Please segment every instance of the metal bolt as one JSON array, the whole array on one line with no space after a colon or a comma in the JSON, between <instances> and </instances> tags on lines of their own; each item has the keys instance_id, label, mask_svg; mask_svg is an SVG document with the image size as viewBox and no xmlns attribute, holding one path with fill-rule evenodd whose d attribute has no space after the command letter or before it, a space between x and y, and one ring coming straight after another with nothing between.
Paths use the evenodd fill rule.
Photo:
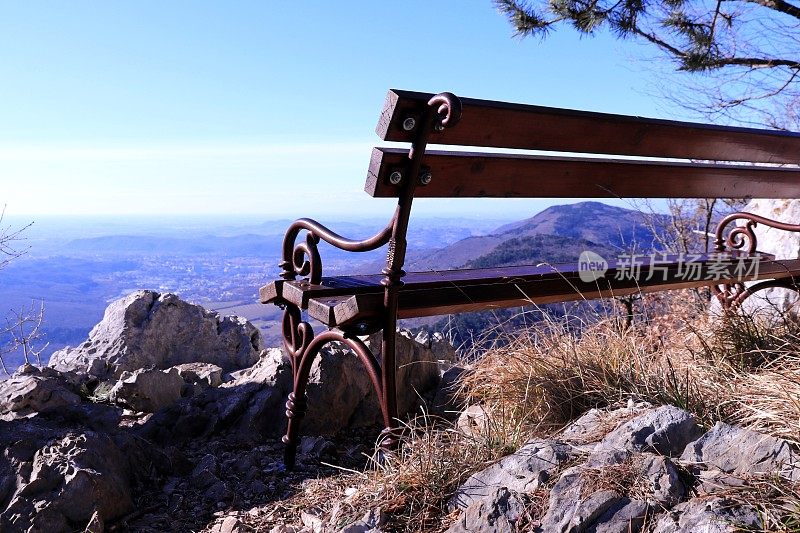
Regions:
<instances>
[{"instance_id":1,"label":"metal bolt","mask_svg":"<svg viewBox=\"0 0 800 533\"><path fill-rule=\"evenodd\" d=\"M357 331L363 334L364 333L368 330L368 324L364 322L360 322L356 326Z\"/></svg>"},{"instance_id":2,"label":"metal bolt","mask_svg":"<svg viewBox=\"0 0 800 533\"><path fill-rule=\"evenodd\" d=\"M402 173L399 171L393 171L389 176L389 182L393 185L399 185L402 180Z\"/></svg>"},{"instance_id":3,"label":"metal bolt","mask_svg":"<svg viewBox=\"0 0 800 533\"><path fill-rule=\"evenodd\" d=\"M421 185L427 185L431 182L432 178L432 174L429 172L425 172L420 175L419 180Z\"/></svg>"},{"instance_id":4,"label":"metal bolt","mask_svg":"<svg viewBox=\"0 0 800 533\"><path fill-rule=\"evenodd\" d=\"M416 120L412 117L407 117L403 122L403 129L406 131L410 131L414 129L416 125Z\"/></svg>"},{"instance_id":5,"label":"metal bolt","mask_svg":"<svg viewBox=\"0 0 800 533\"><path fill-rule=\"evenodd\" d=\"M446 128L443 127L445 126L440 123L439 123L435 125L435 130L438 131L442 131Z\"/></svg>"}]
</instances>

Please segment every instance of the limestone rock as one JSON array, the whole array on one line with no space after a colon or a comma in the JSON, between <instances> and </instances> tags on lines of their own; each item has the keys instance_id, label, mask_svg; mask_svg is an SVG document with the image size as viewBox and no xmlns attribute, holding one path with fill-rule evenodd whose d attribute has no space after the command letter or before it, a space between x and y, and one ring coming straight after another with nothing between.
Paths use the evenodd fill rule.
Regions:
<instances>
[{"instance_id":1,"label":"limestone rock","mask_svg":"<svg viewBox=\"0 0 800 533\"><path fill-rule=\"evenodd\" d=\"M387 519L381 508L375 508L366 512L360 520L346 526L339 531L339 533L381 533L381 529L385 524Z\"/></svg>"},{"instance_id":2,"label":"limestone rock","mask_svg":"<svg viewBox=\"0 0 800 533\"><path fill-rule=\"evenodd\" d=\"M531 440L514 453L505 457L500 461L471 476L461 485L448 503L450 509L465 509L476 501L491 497L498 488L505 488L520 493L530 493L548 480L564 461L570 458L570 449L568 445L556 441L540 440Z\"/></svg>"},{"instance_id":3,"label":"limestone rock","mask_svg":"<svg viewBox=\"0 0 800 533\"><path fill-rule=\"evenodd\" d=\"M642 501L623 498L603 513L594 524L586 529L587 533L633 533L640 531L646 520L651 507L648 504Z\"/></svg>"},{"instance_id":4,"label":"limestone rock","mask_svg":"<svg viewBox=\"0 0 800 533\"><path fill-rule=\"evenodd\" d=\"M606 489L591 491L585 491L583 477L585 468L581 465L566 470L551 490L549 500L548 509L541 521L540 530L546 532L576 533L584 530L613 508L622 508L629 500L617 490Z\"/></svg>"},{"instance_id":5,"label":"limestone rock","mask_svg":"<svg viewBox=\"0 0 800 533\"><path fill-rule=\"evenodd\" d=\"M126 457L111 438L105 435L89 431L79 434L71 433L50 443L36 452L31 462L20 464L19 477L16 488L9 498L8 504L0 514L0 530L16 531L23 530L57 532L74 530L76 525L84 526L91 520L106 522L130 512L133 506L128 478Z\"/></svg>"},{"instance_id":6,"label":"limestone rock","mask_svg":"<svg viewBox=\"0 0 800 533\"><path fill-rule=\"evenodd\" d=\"M614 430L624 423L643 413L652 406L646 403L635 404L631 402L630 406L612 410L606 410L594 408L589 410L562 430L559 435L559 439L580 445L597 443L601 440L610 432Z\"/></svg>"},{"instance_id":7,"label":"limestone rock","mask_svg":"<svg viewBox=\"0 0 800 533\"><path fill-rule=\"evenodd\" d=\"M675 464L669 458L647 454L642 454L640 466L641 478L647 485L646 490L649 494L645 497L648 502L655 503L661 508L669 508L679 503L687 495L687 489L681 480Z\"/></svg>"},{"instance_id":8,"label":"limestone rock","mask_svg":"<svg viewBox=\"0 0 800 533\"><path fill-rule=\"evenodd\" d=\"M223 380L223 372L222 368L215 364L198 362L179 364L174 367L178 373L187 383L200 385L204 387L216 387L222 384Z\"/></svg>"},{"instance_id":9,"label":"limestone rock","mask_svg":"<svg viewBox=\"0 0 800 533\"><path fill-rule=\"evenodd\" d=\"M676 506L670 511L659 517L655 524L653 533L733 533L741 531L757 531L761 529L761 520L756 510L748 506L738 504L723 498L714 497L710 498L696 498Z\"/></svg>"},{"instance_id":10,"label":"limestone rock","mask_svg":"<svg viewBox=\"0 0 800 533\"><path fill-rule=\"evenodd\" d=\"M457 428L463 433L472 437L485 437L492 431L491 422L491 414L481 405L475 404L468 407L460 413L456 422Z\"/></svg>"},{"instance_id":11,"label":"limestone rock","mask_svg":"<svg viewBox=\"0 0 800 533\"><path fill-rule=\"evenodd\" d=\"M800 459L787 441L720 422L718 422L713 428L698 439L688 444L681 456L682 461L700 464L718 469L728 474L780 473L792 479L796 478L800 469Z\"/></svg>"},{"instance_id":12,"label":"limestone rock","mask_svg":"<svg viewBox=\"0 0 800 533\"><path fill-rule=\"evenodd\" d=\"M647 453L636 453L626 458L624 462L599 466L591 466L585 463L566 470L551 490L548 509L541 521L541 531L576 532L580 531L611 532L637 531L643 524L651 509L667 509L681 501L686 494L686 490L671 459Z\"/></svg>"},{"instance_id":13,"label":"limestone rock","mask_svg":"<svg viewBox=\"0 0 800 533\"><path fill-rule=\"evenodd\" d=\"M514 492L503 487L493 489L487 497L474 501L447 530L448 533L502 533L515 531L515 524L524 516L526 507L524 502Z\"/></svg>"},{"instance_id":14,"label":"limestone rock","mask_svg":"<svg viewBox=\"0 0 800 533\"><path fill-rule=\"evenodd\" d=\"M249 368L230 373L231 380L191 398L185 398L158 413L145 424L143 435L161 442L180 441L221 431L248 441L258 441L266 437L279 437L286 429L285 402L293 384L291 365L278 348L264 351L256 364ZM364 427L379 423L382 419L376 395L368 375L359 359L343 346L333 343L326 346L312 364L307 389L308 409L301 425L302 435L330 436L345 428ZM431 351L402 332L397 337L396 356L399 412L403 414L416 407L422 394L434 390L439 380L438 366ZM379 357L379 336L373 336L368 342Z\"/></svg>"},{"instance_id":15,"label":"limestone rock","mask_svg":"<svg viewBox=\"0 0 800 533\"><path fill-rule=\"evenodd\" d=\"M80 403L80 397L75 393L65 377L61 373L49 368L39 369L30 365L22 368L8 379L0 382L0 420L11 420L59 410L67 406L72 406Z\"/></svg>"},{"instance_id":16,"label":"limestone rock","mask_svg":"<svg viewBox=\"0 0 800 533\"><path fill-rule=\"evenodd\" d=\"M173 294L161 294L151 291L138 291L110 304L106 310L103 320L92 329L88 340L76 348L68 348L55 352L51 357L49 365L60 370L79 370L99 379L118 379L123 372L146 368L166 369L183 363L200 362L212 363L227 371L248 367L255 363L261 350L260 332L246 320L238 317L222 317L197 305L189 304Z\"/></svg>"},{"instance_id":17,"label":"limestone rock","mask_svg":"<svg viewBox=\"0 0 800 533\"><path fill-rule=\"evenodd\" d=\"M621 462L623 458L633 452L647 451L669 456L675 456L681 453L687 444L702 435L702 430L690 413L676 407L668 405L649 410L623 424L605 436L595 449L589 461L594 464Z\"/></svg>"},{"instance_id":18,"label":"limestone rock","mask_svg":"<svg viewBox=\"0 0 800 533\"><path fill-rule=\"evenodd\" d=\"M135 411L152 413L172 404L180 398L185 382L174 368L167 371L155 369L140 369L133 372L124 372L119 380L110 391L110 399Z\"/></svg>"}]
</instances>

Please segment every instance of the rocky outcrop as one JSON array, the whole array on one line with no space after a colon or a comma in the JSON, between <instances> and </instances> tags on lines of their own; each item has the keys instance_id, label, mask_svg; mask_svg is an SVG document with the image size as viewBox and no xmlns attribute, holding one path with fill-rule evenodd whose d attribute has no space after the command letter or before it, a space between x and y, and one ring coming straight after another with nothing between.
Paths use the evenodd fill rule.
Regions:
<instances>
[{"instance_id":1,"label":"rocky outcrop","mask_svg":"<svg viewBox=\"0 0 800 533\"><path fill-rule=\"evenodd\" d=\"M721 423L705 433L689 413L672 406L653 408L643 404L609 412L592 410L566 428L554 439L532 441L499 462L471 476L458 490L450 502L450 508L460 512L448 531L492 532L513 530L520 527L545 533L614 532L640 532L646 523L660 533L687 533L699 531L732 532L758 526L759 514L744 498L735 498L736 490L745 495L754 479L783 479L787 484L796 479L798 470L792 445L783 440ZM537 508L541 510L532 516L519 512Z\"/></svg>"},{"instance_id":2,"label":"rocky outcrop","mask_svg":"<svg viewBox=\"0 0 800 533\"><path fill-rule=\"evenodd\" d=\"M39 413L45 413L80 403L81 399L75 392L76 387L74 381L69 376L48 368L38 368L32 365L25 365L16 373L8 379L0 382L0 420L10 421L19 418L33 416Z\"/></svg>"},{"instance_id":3,"label":"rocky outcrop","mask_svg":"<svg viewBox=\"0 0 800 533\"><path fill-rule=\"evenodd\" d=\"M157 448L119 428L119 410L109 406L84 402L27 418L0 422L0 531L23 531L55 533L83 530L89 522L103 524L132 512L132 487L147 474L153 475L165 468L180 469L180 456L170 447Z\"/></svg>"},{"instance_id":4,"label":"rocky outcrop","mask_svg":"<svg viewBox=\"0 0 800 533\"><path fill-rule=\"evenodd\" d=\"M22 477L7 507L0 515L0 519L16 530L27 530L55 532L60 531L72 531L75 525L87 523L95 514L105 520L116 518L131 511L133 506L124 457L110 437L90 431L77 434L69 434L50 443L36 452L31 463L24 465L19 471Z\"/></svg>"},{"instance_id":5,"label":"rocky outcrop","mask_svg":"<svg viewBox=\"0 0 800 533\"><path fill-rule=\"evenodd\" d=\"M146 436L165 442L189 439L222 431L246 440L280 436L285 430L284 404L293 384L290 364L279 349L271 349L263 352L258 362L251 367L231 374L231 379L216 388L211 388L194 397L181 400L156 414L143 428ZM343 346L332 344L325 347L312 365L307 391L308 409L300 430L307 435L333 435L345 428L367 427L379 423L382 419L377 399L371 382L360 361ZM398 393L398 409L402 414L412 410L419 404L423 395L435 391L440 379L439 365L430 348L415 341L407 331L397 335L396 350ZM380 358L380 337L374 336L366 342Z\"/></svg>"},{"instance_id":6,"label":"rocky outcrop","mask_svg":"<svg viewBox=\"0 0 800 533\"><path fill-rule=\"evenodd\" d=\"M172 404L181 397L185 382L176 369L172 369L164 371L156 369L140 369L133 372L124 372L111 390L109 396L111 400L130 409L135 411L152 413Z\"/></svg>"},{"instance_id":7,"label":"rocky outcrop","mask_svg":"<svg viewBox=\"0 0 800 533\"><path fill-rule=\"evenodd\" d=\"M231 316L223 317L200 306L187 303L174 294L162 294L152 291L138 291L110 304L105 312L103 320L91 330L88 340L76 348L68 348L55 352L51 357L49 366L62 371L78 370L101 380L117 380L125 370L131 372L144 368L166 369L179 364L200 362L215 364L227 372L252 366L257 360L262 347L259 331L245 319Z\"/></svg>"},{"instance_id":8,"label":"rocky outcrop","mask_svg":"<svg viewBox=\"0 0 800 533\"><path fill-rule=\"evenodd\" d=\"M54 353L48 368L24 367L0 385L0 531L54 532L80 530L99 531L134 511L134 489L146 475L149 483L163 471L173 485L164 489L168 505L173 505L175 485L202 507L221 508L240 496L232 490L230 471L247 481L247 498L262 498L272 494L275 486L264 475L282 469L278 456L283 447L273 439L285 432L285 401L292 387L292 367L279 349L261 350L259 333L249 322L233 317L221 317L171 295L142 290L111 304L84 345ZM313 435L331 435L344 429L373 425L382 419L372 384L358 359L341 345L328 345L313 364L308 389L309 411L302 427L301 465L336 458L339 451L331 441ZM434 398L442 371L440 360L453 360L454 354L439 334L414 340L407 331L397 336L398 402L401 413L415 409L423 397ZM202 451L210 441L222 441L225 447L245 445L251 453L245 458L205 452L190 466L182 452L198 445ZM351 524L351 531L377 530L384 518L368 515L359 523ZM365 341L380 359L380 337L375 336ZM237 520L220 521L220 530L237 530Z\"/></svg>"}]
</instances>

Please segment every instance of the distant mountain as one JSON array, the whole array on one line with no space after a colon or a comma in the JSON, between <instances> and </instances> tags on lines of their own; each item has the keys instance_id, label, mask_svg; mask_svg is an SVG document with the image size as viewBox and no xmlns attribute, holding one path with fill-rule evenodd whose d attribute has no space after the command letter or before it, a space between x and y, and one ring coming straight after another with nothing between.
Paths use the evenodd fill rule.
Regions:
<instances>
[{"instance_id":1,"label":"distant mountain","mask_svg":"<svg viewBox=\"0 0 800 533\"><path fill-rule=\"evenodd\" d=\"M565 263L576 263L581 252L589 250L599 254L604 257L608 257L618 254L617 249L607 244L599 244L585 239L551 235L537 235L510 238L503 241L488 253L467 262L465 266L469 268L487 268L494 267L537 264L545 262L554 264Z\"/></svg>"},{"instance_id":2,"label":"distant mountain","mask_svg":"<svg viewBox=\"0 0 800 533\"><path fill-rule=\"evenodd\" d=\"M599 202L590 201L564 205L552 206L530 218L502 226L495 231L499 234L515 233L519 236L538 234L556 235L589 240L601 244L607 244L620 249L629 248L633 245L646 250L652 247L654 238L652 229L648 224L652 221L659 231L663 231L669 221L669 217L665 215L647 215L639 211L612 206Z\"/></svg>"},{"instance_id":3,"label":"distant mountain","mask_svg":"<svg viewBox=\"0 0 800 533\"><path fill-rule=\"evenodd\" d=\"M532 260L541 261L559 262L557 255L567 261L575 260L580 252L579 245L591 246L608 252L621 252L635 246L642 250L652 249L654 238L649 222L651 221L657 231L663 231L669 220L666 215L646 215L639 211L612 206L597 202L581 202L575 204L552 206L530 218L501 226L489 235L470 237L434 251L416 257L408 264L408 269L417 271L458 268L470 265L480 257L493 253L511 256L515 245L532 246L541 245L534 258L529 252L521 253L518 265ZM521 239L542 235L551 236L549 240L509 242L512 239ZM578 252L573 256L566 257L564 247L568 242L571 254L574 248ZM499 246L506 250L494 252ZM558 240L553 237L561 237L567 240Z\"/></svg>"}]
</instances>

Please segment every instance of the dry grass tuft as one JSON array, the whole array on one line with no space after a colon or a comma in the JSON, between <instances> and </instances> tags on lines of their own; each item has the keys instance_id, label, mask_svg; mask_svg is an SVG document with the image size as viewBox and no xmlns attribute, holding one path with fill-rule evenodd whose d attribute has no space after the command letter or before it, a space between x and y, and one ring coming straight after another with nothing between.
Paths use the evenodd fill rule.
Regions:
<instances>
[{"instance_id":1,"label":"dry grass tuft","mask_svg":"<svg viewBox=\"0 0 800 533\"><path fill-rule=\"evenodd\" d=\"M603 319L578 331L553 322L513 339L508 345L494 350L477 363L466 384L467 392L473 401L482 402L490 412L503 412L509 424L518 425L525 434L552 434L594 406L602 408L624 405L628 400L649 402L656 405L671 404L690 411L704 424L711 425L719 420L745 425L796 442L800 441L800 325L793 320L772 321L741 315L714 317L704 313L695 313L677 303L669 313L623 329L615 319Z\"/></svg>"},{"instance_id":2,"label":"dry grass tuft","mask_svg":"<svg viewBox=\"0 0 800 533\"><path fill-rule=\"evenodd\" d=\"M388 530L401 532L436 531L446 529L448 522L447 501L457 488L473 473L487 466L508 452L509 446L500 441L497 435L488 438L468 436L441 423L435 429L429 417L420 417L407 424L405 440L397 453L383 458L380 462L375 461L365 472L351 472L335 478L326 478L306 481L302 492L281 504L290 511L285 515L296 515L310 508L335 530L360 519L366 510L379 507L389 516Z\"/></svg>"},{"instance_id":3,"label":"dry grass tuft","mask_svg":"<svg viewBox=\"0 0 800 533\"><path fill-rule=\"evenodd\" d=\"M723 497L733 505L738 506L749 506L756 510L761 520L760 529L747 529L747 531L754 531L760 533L775 532L800 533L800 483L790 481L777 475L768 476L762 475L740 476L737 485L726 490L715 492L715 496Z\"/></svg>"}]
</instances>

